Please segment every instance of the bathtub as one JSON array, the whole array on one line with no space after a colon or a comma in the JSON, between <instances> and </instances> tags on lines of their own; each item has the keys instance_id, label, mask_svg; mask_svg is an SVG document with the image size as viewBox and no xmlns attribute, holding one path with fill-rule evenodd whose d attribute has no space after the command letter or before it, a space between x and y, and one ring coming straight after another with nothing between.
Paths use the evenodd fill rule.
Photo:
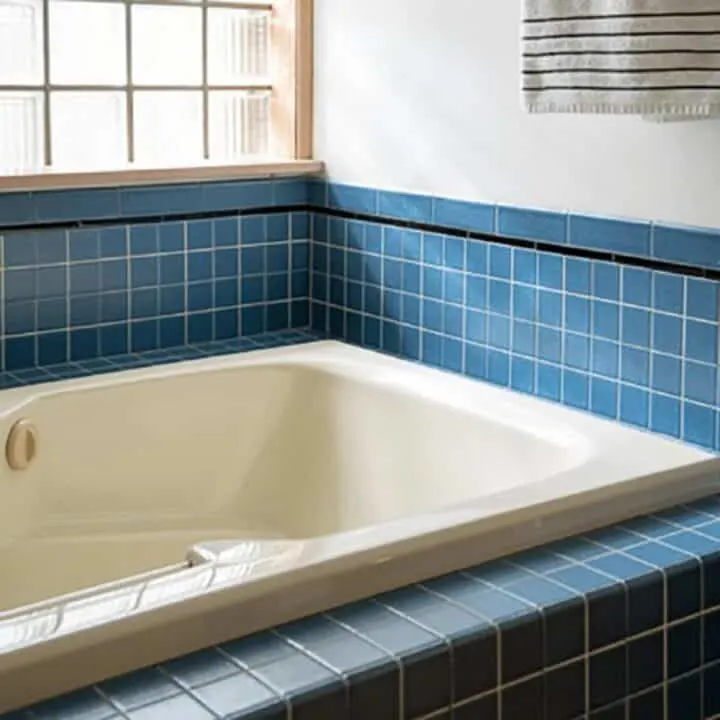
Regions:
<instances>
[{"instance_id":1,"label":"bathtub","mask_svg":"<svg viewBox=\"0 0 720 720\"><path fill-rule=\"evenodd\" d=\"M476 564L507 553L720 491L720 460L691 447L489 385L334 342L320 342L9 390L0 393L0 426L7 441L0 486L0 712L346 602Z\"/></svg>"}]
</instances>

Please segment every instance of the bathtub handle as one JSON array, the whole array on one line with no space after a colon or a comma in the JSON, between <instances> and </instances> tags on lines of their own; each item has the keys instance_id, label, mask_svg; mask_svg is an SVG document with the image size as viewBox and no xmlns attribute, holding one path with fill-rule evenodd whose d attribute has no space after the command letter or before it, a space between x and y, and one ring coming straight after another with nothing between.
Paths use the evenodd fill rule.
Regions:
<instances>
[{"instance_id":1,"label":"bathtub handle","mask_svg":"<svg viewBox=\"0 0 720 720\"><path fill-rule=\"evenodd\" d=\"M34 459L37 453L37 430L34 424L28 419L20 419L12 427L8 435L6 443L6 459L9 467L13 470L23 470L27 469Z\"/></svg>"}]
</instances>

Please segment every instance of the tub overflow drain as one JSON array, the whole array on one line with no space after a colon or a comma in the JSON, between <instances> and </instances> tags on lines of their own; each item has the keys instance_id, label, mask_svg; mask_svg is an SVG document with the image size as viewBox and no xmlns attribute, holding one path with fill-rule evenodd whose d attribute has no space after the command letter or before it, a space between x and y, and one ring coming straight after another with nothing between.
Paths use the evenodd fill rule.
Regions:
<instances>
[{"instance_id":1,"label":"tub overflow drain","mask_svg":"<svg viewBox=\"0 0 720 720\"><path fill-rule=\"evenodd\" d=\"M37 430L33 423L26 419L21 419L13 425L8 435L6 443L6 457L9 467L13 470L24 470L31 464L37 453Z\"/></svg>"}]
</instances>

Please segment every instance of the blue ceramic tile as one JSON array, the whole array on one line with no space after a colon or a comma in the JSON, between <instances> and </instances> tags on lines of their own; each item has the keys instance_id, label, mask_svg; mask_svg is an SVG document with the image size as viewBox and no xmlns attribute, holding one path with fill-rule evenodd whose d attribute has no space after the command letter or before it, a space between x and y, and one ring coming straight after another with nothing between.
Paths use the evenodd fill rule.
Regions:
<instances>
[{"instance_id":1,"label":"blue ceramic tile","mask_svg":"<svg viewBox=\"0 0 720 720\"><path fill-rule=\"evenodd\" d=\"M378 213L382 216L425 222L432 222L433 217L433 199L428 196L397 192L380 191L378 195Z\"/></svg>"},{"instance_id":2,"label":"blue ceramic tile","mask_svg":"<svg viewBox=\"0 0 720 720\"><path fill-rule=\"evenodd\" d=\"M679 395L681 390L682 376L682 366L681 361L677 358L661 355L653 355L653 362L652 388L656 390L674 395Z\"/></svg>"},{"instance_id":3,"label":"blue ceramic tile","mask_svg":"<svg viewBox=\"0 0 720 720\"><path fill-rule=\"evenodd\" d=\"M715 441L715 433L716 413L711 408L687 402L683 407L683 424L684 428L683 439L689 442L713 449Z\"/></svg>"},{"instance_id":4,"label":"blue ceramic tile","mask_svg":"<svg viewBox=\"0 0 720 720\"><path fill-rule=\"evenodd\" d=\"M457 574L424 583L427 589L444 597L476 614L481 618L490 623L497 624L511 620L519 617L530 616L536 611L532 606L508 595L499 590L492 589L463 575Z\"/></svg>"},{"instance_id":5,"label":"blue ceramic tile","mask_svg":"<svg viewBox=\"0 0 720 720\"><path fill-rule=\"evenodd\" d=\"M535 355L536 335L536 326L531 323L516 320L512 325L512 348L515 353L531 356ZM467 328L468 339L470 337L470 328ZM481 342L481 340L476 341Z\"/></svg>"},{"instance_id":6,"label":"blue ceramic tile","mask_svg":"<svg viewBox=\"0 0 720 720\"><path fill-rule=\"evenodd\" d=\"M590 395L590 407L591 411L611 419L616 419L618 411L618 399L619 389L617 383L597 378L591 378Z\"/></svg>"},{"instance_id":7,"label":"blue ceramic tile","mask_svg":"<svg viewBox=\"0 0 720 720\"><path fill-rule=\"evenodd\" d=\"M647 391L637 388L631 386L621 385L620 400L620 418L623 422L645 428L647 428L649 423L649 395Z\"/></svg>"},{"instance_id":8,"label":"blue ceramic tile","mask_svg":"<svg viewBox=\"0 0 720 720\"><path fill-rule=\"evenodd\" d=\"M699 617L670 627L667 632L667 660L669 677L675 677L699 668L700 666L702 642L701 633L701 621Z\"/></svg>"},{"instance_id":9,"label":"blue ceramic tile","mask_svg":"<svg viewBox=\"0 0 720 720\"><path fill-rule=\"evenodd\" d=\"M510 358L508 353L494 350L488 350L487 355L487 379L491 382L502 387L508 387L510 379Z\"/></svg>"},{"instance_id":10,"label":"blue ceramic tile","mask_svg":"<svg viewBox=\"0 0 720 720\"><path fill-rule=\"evenodd\" d=\"M652 317L653 331L653 349L678 356L682 353L682 319L679 317L657 313L653 313Z\"/></svg>"},{"instance_id":11,"label":"blue ceramic tile","mask_svg":"<svg viewBox=\"0 0 720 720\"><path fill-rule=\"evenodd\" d=\"M595 592L605 589L611 588L615 585L616 581L601 574L584 567L578 566L571 566L552 572L547 575L548 579L584 594Z\"/></svg>"},{"instance_id":12,"label":"blue ceramic tile","mask_svg":"<svg viewBox=\"0 0 720 720\"><path fill-rule=\"evenodd\" d=\"M620 306L614 303L593 300L592 305L592 313L593 333L602 338L610 340L619 340L620 316Z\"/></svg>"},{"instance_id":13,"label":"blue ceramic tile","mask_svg":"<svg viewBox=\"0 0 720 720\"><path fill-rule=\"evenodd\" d=\"M271 183L273 195L273 204L276 206L305 206L308 202L308 188L307 181L303 178L291 178L283 180L276 180Z\"/></svg>"},{"instance_id":14,"label":"blue ceramic tile","mask_svg":"<svg viewBox=\"0 0 720 720\"><path fill-rule=\"evenodd\" d=\"M503 716L510 718L521 718L525 720L544 720L544 683L542 677L538 677L506 687L502 689L501 704Z\"/></svg>"},{"instance_id":15,"label":"blue ceramic tile","mask_svg":"<svg viewBox=\"0 0 720 720\"><path fill-rule=\"evenodd\" d=\"M368 188L331 183L327 184L327 203L330 208L359 213L375 214L378 210L378 191Z\"/></svg>"},{"instance_id":16,"label":"blue ceramic tile","mask_svg":"<svg viewBox=\"0 0 720 720\"><path fill-rule=\"evenodd\" d=\"M559 401L561 394L561 372L559 368L554 366L540 363L538 366L537 391L540 397L551 400Z\"/></svg>"},{"instance_id":17,"label":"blue ceramic tile","mask_svg":"<svg viewBox=\"0 0 720 720\"><path fill-rule=\"evenodd\" d=\"M37 192L33 194L33 200L35 219L42 221L85 220L118 217L120 213L119 192L114 189L92 189L88 190L70 190Z\"/></svg>"},{"instance_id":18,"label":"blue ceramic tile","mask_svg":"<svg viewBox=\"0 0 720 720\"><path fill-rule=\"evenodd\" d=\"M565 338L565 362L569 367L580 370L588 370L590 361L590 341L589 337L572 333L568 333Z\"/></svg>"},{"instance_id":19,"label":"blue ceramic tile","mask_svg":"<svg viewBox=\"0 0 720 720\"><path fill-rule=\"evenodd\" d=\"M30 193L19 193L4 193L0 194L0 225L19 225L28 223L33 220L33 208L32 197Z\"/></svg>"},{"instance_id":20,"label":"blue ceramic tile","mask_svg":"<svg viewBox=\"0 0 720 720\"><path fill-rule=\"evenodd\" d=\"M568 370L563 372L563 398L565 403L572 407L580 409L587 409L589 401L589 380L588 376L578 372Z\"/></svg>"},{"instance_id":21,"label":"blue ceramic tile","mask_svg":"<svg viewBox=\"0 0 720 720\"><path fill-rule=\"evenodd\" d=\"M653 255L658 259L683 264L712 268L720 267L720 244L716 233L708 230L659 226L655 226L653 230Z\"/></svg>"},{"instance_id":22,"label":"blue ceramic tile","mask_svg":"<svg viewBox=\"0 0 720 720\"><path fill-rule=\"evenodd\" d=\"M476 232L492 232L494 228L494 218L495 210L493 206L477 203L441 198L433 198L434 207L433 222L442 226L463 229Z\"/></svg>"},{"instance_id":23,"label":"blue ceramic tile","mask_svg":"<svg viewBox=\"0 0 720 720\"><path fill-rule=\"evenodd\" d=\"M489 263L490 275L496 278L510 279L512 268L512 254L510 248L503 245L489 244Z\"/></svg>"},{"instance_id":24,"label":"blue ceramic tile","mask_svg":"<svg viewBox=\"0 0 720 720\"><path fill-rule=\"evenodd\" d=\"M538 241L543 241L561 244L566 243L566 236L567 216L560 213L500 206L498 210L498 234Z\"/></svg>"},{"instance_id":25,"label":"blue ceramic tile","mask_svg":"<svg viewBox=\"0 0 720 720\"><path fill-rule=\"evenodd\" d=\"M604 707L626 696L627 692L627 667L626 648L623 646L591 656L589 662L589 696L591 709L596 709Z\"/></svg>"},{"instance_id":26,"label":"blue ceramic tile","mask_svg":"<svg viewBox=\"0 0 720 720\"><path fill-rule=\"evenodd\" d=\"M205 185L202 189L201 207L196 208L208 211L239 210L268 207L274 204L274 190L272 182L262 181L242 181L240 182L214 183Z\"/></svg>"},{"instance_id":27,"label":"blue ceramic tile","mask_svg":"<svg viewBox=\"0 0 720 720\"><path fill-rule=\"evenodd\" d=\"M585 662L576 662L567 666L548 672L545 677L545 718L551 720L555 718L578 718L583 716L585 708L586 688Z\"/></svg>"},{"instance_id":28,"label":"blue ceramic tile","mask_svg":"<svg viewBox=\"0 0 720 720\"><path fill-rule=\"evenodd\" d=\"M592 289L591 276L592 263L588 260L569 257L565 259L565 288L567 292L575 293L585 295L589 295Z\"/></svg>"},{"instance_id":29,"label":"blue ceramic tile","mask_svg":"<svg viewBox=\"0 0 720 720\"><path fill-rule=\"evenodd\" d=\"M562 322L562 295L556 292L541 290L538 293L538 321L547 326L559 327Z\"/></svg>"},{"instance_id":30,"label":"blue ceramic tile","mask_svg":"<svg viewBox=\"0 0 720 720\"><path fill-rule=\"evenodd\" d=\"M593 372L611 378L617 378L619 374L619 354L620 346L616 343L600 339L593 339L591 343L591 368Z\"/></svg>"},{"instance_id":31,"label":"blue ceramic tile","mask_svg":"<svg viewBox=\"0 0 720 720\"><path fill-rule=\"evenodd\" d=\"M650 224L585 216L571 215L569 219L569 240L571 245L635 256L646 257L650 255Z\"/></svg>"},{"instance_id":32,"label":"blue ceramic tile","mask_svg":"<svg viewBox=\"0 0 720 720\"><path fill-rule=\"evenodd\" d=\"M654 689L630 698L627 703L627 715L626 717L624 704L616 706L606 712L592 713L592 720L600 719L605 720L621 720L627 717L628 720L641 720L664 717L665 709L665 703L664 690L660 688Z\"/></svg>"},{"instance_id":33,"label":"blue ceramic tile","mask_svg":"<svg viewBox=\"0 0 720 720\"><path fill-rule=\"evenodd\" d=\"M622 307L622 338L625 343L636 346L647 348L650 346L650 314L647 310L631 307Z\"/></svg>"},{"instance_id":34,"label":"blue ceramic tile","mask_svg":"<svg viewBox=\"0 0 720 720\"><path fill-rule=\"evenodd\" d=\"M668 720L686 720L703 720L704 715L702 707L703 699L701 672L697 672L669 684L668 689Z\"/></svg>"},{"instance_id":35,"label":"blue ceramic tile","mask_svg":"<svg viewBox=\"0 0 720 720\"><path fill-rule=\"evenodd\" d=\"M34 706L29 710L32 714L28 716L40 720L106 720L117 716L117 709L93 689L87 689L72 693Z\"/></svg>"},{"instance_id":36,"label":"blue ceramic tile","mask_svg":"<svg viewBox=\"0 0 720 720\"><path fill-rule=\"evenodd\" d=\"M536 251L519 248L513 248L513 278L516 282L525 283L533 285L537 282L537 255Z\"/></svg>"},{"instance_id":37,"label":"blue ceramic tile","mask_svg":"<svg viewBox=\"0 0 720 720\"><path fill-rule=\"evenodd\" d=\"M650 542L627 549L625 552L629 555L656 568L661 568L667 571L676 566L680 566L688 562L689 556L686 554L673 549L653 542Z\"/></svg>"},{"instance_id":38,"label":"blue ceramic tile","mask_svg":"<svg viewBox=\"0 0 720 720\"><path fill-rule=\"evenodd\" d=\"M215 716L194 699L187 695L184 695L140 708L127 713L126 717L130 720L175 720L179 718L186 720L211 720Z\"/></svg>"},{"instance_id":39,"label":"blue ceramic tile","mask_svg":"<svg viewBox=\"0 0 720 720\"><path fill-rule=\"evenodd\" d=\"M693 320L686 320L685 354L690 359L713 364L717 364L718 354L718 330L717 325Z\"/></svg>"},{"instance_id":40,"label":"blue ceramic tile","mask_svg":"<svg viewBox=\"0 0 720 720\"><path fill-rule=\"evenodd\" d=\"M590 300L586 298L568 295L565 298L565 323L566 329L576 332L586 334L590 332L591 320L591 309Z\"/></svg>"},{"instance_id":41,"label":"blue ceramic tile","mask_svg":"<svg viewBox=\"0 0 720 720\"><path fill-rule=\"evenodd\" d=\"M684 385L685 395L688 399L701 403L711 405L715 404L717 389L717 368L710 365L701 364L688 361L685 365L685 381Z\"/></svg>"},{"instance_id":42,"label":"blue ceramic tile","mask_svg":"<svg viewBox=\"0 0 720 720\"><path fill-rule=\"evenodd\" d=\"M174 186L146 187L130 188L120 190L120 213L125 216L158 215L169 213L191 213L203 210L203 192L200 185L178 185Z\"/></svg>"},{"instance_id":43,"label":"blue ceramic tile","mask_svg":"<svg viewBox=\"0 0 720 720\"><path fill-rule=\"evenodd\" d=\"M661 273L654 273L653 278L654 282L653 287L653 307L658 310L678 315L683 313L685 304L684 297L684 278L680 275Z\"/></svg>"},{"instance_id":44,"label":"blue ceramic tile","mask_svg":"<svg viewBox=\"0 0 720 720\"><path fill-rule=\"evenodd\" d=\"M629 347L623 347L621 351L621 380L641 386L650 386L650 355L648 351L637 348Z\"/></svg>"},{"instance_id":45,"label":"blue ceramic tile","mask_svg":"<svg viewBox=\"0 0 720 720\"><path fill-rule=\"evenodd\" d=\"M129 711L139 707L171 698L181 693L181 688L156 669L144 669L101 683L99 687L103 694L124 711Z\"/></svg>"},{"instance_id":46,"label":"blue ceramic tile","mask_svg":"<svg viewBox=\"0 0 720 720\"><path fill-rule=\"evenodd\" d=\"M633 695L646 690L662 682L664 673L664 638L662 632L657 632L628 643L628 692Z\"/></svg>"},{"instance_id":47,"label":"blue ceramic tile","mask_svg":"<svg viewBox=\"0 0 720 720\"><path fill-rule=\"evenodd\" d=\"M593 277L592 281L593 285L593 292L595 297L607 300L618 301L620 296L620 279L619 270L620 266L602 262L593 263Z\"/></svg>"},{"instance_id":48,"label":"blue ceramic tile","mask_svg":"<svg viewBox=\"0 0 720 720\"><path fill-rule=\"evenodd\" d=\"M487 256L488 245L484 242L473 240L468 240L466 246L466 268L469 273L480 275L484 275L487 271ZM423 259L426 263L431 261L427 256L427 251Z\"/></svg>"},{"instance_id":49,"label":"blue ceramic tile","mask_svg":"<svg viewBox=\"0 0 720 720\"><path fill-rule=\"evenodd\" d=\"M645 308L650 307L652 299L652 273L645 269L629 267L623 267L622 272L622 288L623 302Z\"/></svg>"},{"instance_id":50,"label":"blue ceramic tile","mask_svg":"<svg viewBox=\"0 0 720 720\"><path fill-rule=\"evenodd\" d=\"M239 227L238 218L222 218L214 221L212 234L213 238L213 243L215 247L233 247L237 245L239 241ZM179 248L173 247L179 243L176 237L172 243L170 237L165 239L165 245L163 245L162 225L160 238L161 246L161 250L166 251Z\"/></svg>"},{"instance_id":51,"label":"blue ceramic tile","mask_svg":"<svg viewBox=\"0 0 720 720\"><path fill-rule=\"evenodd\" d=\"M277 696L270 690L247 673L239 673L232 676L217 680L195 688L194 695L215 714L222 717L250 717L262 710L273 707L285 708L285 702L283 698Z\"/></svg>"},{"instance_id":52,"label":"blue ceramic tile","mask_svg":"<svg viewBox=\"0 0 720 720\"><path fill-rule=\"evenodd\" d=\"M543 622L541 616L529 614L523 617L512 620L503 624L500 631L501 637L501 677L503 683L508 683L536 673L543 669L544 661L544 643Z\"/></svg>"},{"instance_id":53,"label":"blue ceramic tile","mask_svg":"<svg viewBox=\"0 0 720 720\"><path fill-rule=\"evenodd\" d=\"M544 253L539 253L537 257L538 259L538 281L540 286L550 289L557 290L562 290L564 282L563 279L563 258L559 255Z\"/></svg>"},{"instance_id":54,"label":"blue ceramic tile","mask_svg":"<svg viewBox=\"0 0 720 720\"><path fill-rule=\"evenodd\" d=\"M669 435L676 438L680 438L681 426L681 404L679 400L675 398L670 398L659 395L652 395L651 400L651 418L650 429L657 432Z\"/></svg>"},{"instance_id":55,"label":"blue ceramic tile","mask_svg":"<svg viewBox=\"0 0 720 720\"><path fill-rule=\"evenodd\" d=\"M444 239L444 265L448 268L459 270L463 270L465 263L465 246L464 242L461 238L446 236ZM507 269L506 274L502 276L509 278L509 253L501 252L497 252L493 254L497 260L507 258ZM491 263L493 259L492 246L491 249ZM508 248L502 248L504 252ZM497 269L502 270L501 265Z\"/></svg>"},{"instance_id":56,"label":"blue ceramic tile","mask_svg":"<svg viewBox=\"0 0 720 720\"><path fill-rule=\"evenodd\" d=\"M627 583L627 618L628 634L635 635L660 627L665 621L665 584L662 572L655 571L650 575L646 575L638 579L633 580Z\"/></svg>"},{"instance_id":57,"label":"blue ceramic tile","mask_svg":"<svg viewBox=\"0 0 720 720\"><path fill-rule=\"evenodd\" d=\"M719 305L718 290L718 283L711 281L694 278L687 278L687 313L689 317L711 321L713 322L718 320Z\"/></svg>"}]
</instances>

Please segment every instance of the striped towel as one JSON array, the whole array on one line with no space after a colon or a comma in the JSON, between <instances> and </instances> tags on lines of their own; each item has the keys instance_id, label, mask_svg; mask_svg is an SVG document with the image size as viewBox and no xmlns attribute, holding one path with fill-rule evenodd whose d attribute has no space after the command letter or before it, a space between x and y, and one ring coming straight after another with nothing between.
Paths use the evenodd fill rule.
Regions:
<instances>
[{"instance_id":1,"label":"striped towel","mask_svg":"<svg viewBox=\"0 0 720 720\"><path fill-rule=\"evenodd\" d=\"M530 112L634 114L664 119L702 118L720 115L720 0L524 0L522 53L523 95L526 107Z\"/></svg>"}]
</instances>

